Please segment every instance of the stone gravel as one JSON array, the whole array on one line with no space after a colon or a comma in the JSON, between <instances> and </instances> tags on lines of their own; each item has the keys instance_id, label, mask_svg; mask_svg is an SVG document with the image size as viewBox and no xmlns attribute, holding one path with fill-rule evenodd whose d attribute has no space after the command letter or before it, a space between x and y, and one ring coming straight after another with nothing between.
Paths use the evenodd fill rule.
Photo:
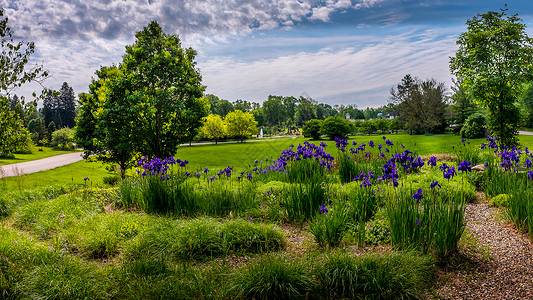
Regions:
<instances>
[{"instance_id":1,"label":"stone gravel","mask_svg":"<svg viewBox=\"0 0 533 300\"><path fill-rule=\"evenodd\" d=\"M516 228L499 216L499 210L489 206L487 201L481 195L476 202L467 205L464 218L467 222L466 230L476 242L478 250L473 253L465 253L467 250L462 249L463 263L439 274L440 279L443 283L436 291L435 298L448 299L533 299L533 248L528 235L519 233ZM488 249L489 255L483 254L483 249Z\"/></svg>"}]
</instances>

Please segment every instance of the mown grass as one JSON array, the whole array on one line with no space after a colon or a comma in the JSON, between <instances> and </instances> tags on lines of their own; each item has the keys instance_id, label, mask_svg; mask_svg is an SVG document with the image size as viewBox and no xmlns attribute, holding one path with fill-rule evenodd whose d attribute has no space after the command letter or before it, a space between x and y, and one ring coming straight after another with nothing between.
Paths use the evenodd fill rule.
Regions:
<instances>
[{"instance_id":1,"label":"mown grass","mask_svg":"<svg viewBox=\"0 0 533 300\"><path fill-rule=\"evenodd\" d=\"M117 175L106 170L106 165L100 162L91 162L82 161L45 171L17 176L2 178L0 180L0 191L21 190L31 187L31 188L52 186L69 184L70 185L75 185L79 187L89 186L102 186L104 177ZM90 180L85 181L86 176Z\"/></svg>"}]
</instances>

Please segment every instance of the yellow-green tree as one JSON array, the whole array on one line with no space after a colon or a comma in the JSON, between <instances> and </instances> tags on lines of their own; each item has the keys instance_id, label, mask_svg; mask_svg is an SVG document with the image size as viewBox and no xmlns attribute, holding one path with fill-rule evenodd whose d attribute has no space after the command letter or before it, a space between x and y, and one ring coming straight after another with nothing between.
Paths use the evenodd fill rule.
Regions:
<instances>
[{"instance_id":1,"label":"yellow-green tree","mask_svg":"<svg viewBox=\"0 0 533 300\"><path fill-rule=\"evenodd\" d=\"M245 113L240 110L235 110L235 111L228 113L225 118L225 122L227 127L228 135L238 136L242 144L245 137L257 133L257 123L252 113Z\"/></svg>"},{"instance_id":2,"label":"yellow-green tree","mask_svg":"<svg viewBox=\"0 0 533 300\"><path fill-rule=\"evenodd\" d=\"M227 134L227 127L223 120L222 120L221 116L213 114L209 114L205 119L203 127L201 128L200 133L203 137L210 139L214 139L217 145L218 140L226 136Z\"/></svg>"}]
</instances>

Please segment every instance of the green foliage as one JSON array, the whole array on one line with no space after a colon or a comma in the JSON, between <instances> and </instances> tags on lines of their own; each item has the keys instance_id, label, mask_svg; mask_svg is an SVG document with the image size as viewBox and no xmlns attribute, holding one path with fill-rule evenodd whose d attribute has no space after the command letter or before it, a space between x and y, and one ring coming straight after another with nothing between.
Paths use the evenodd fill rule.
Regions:
<instances>
[{"instance_id":1,"label":"green foliage","mask_svg":"<svg viewBox=\"0 0 533 300\"><path fill-rule=\"evenodd\" d=\"M361 173L361 169L359 164L355 160L351 159L344 153L339 153L337 160L337 165L339 176L341 183L347 183L352 182L353 178Z\"/></svg>"},{"instance_id":2,"label":"green foliage","mask_svg":"<svg viewBox=\"0 0 533 300\"><path fill-rule=\"evenodd\" d=\"M455 154L457 163L464 161L468 161L472 163L472 166L482 163L483 153L480 149L480 145L475 145L470 141L463 139L462 141L454 146L452 146L454 154ZM468 125L466 125L462 128L467 128Z\"/></svg>"},{"instance_id":3,"label":"green foliage","mask_svg":"<svg viewBox=\"0 0 533 300\"><path fill-rule=\"evenodd\" d=\"M455 124L454 132L459 132L462 128L469 116L479 111L480 110L476 103L474 103L472 98L467 89L463 84L462 86L462 81L457 81L452 79L454 86L451 87L454 93L451 97L452 104L450 106L451 111L453 112L453 116L452 120Z\"/></svg>"},{"instance_id":4,"label":"green foliage","mask_svg":"<svg viewBox=\"0 0 533 300\"><path fill-rule=\"evenodd\" d=\"M74 130L70 128L66 127L61 129L57 130L52 133L52 145L55 146L59 146L63 149L69 148L69 146L73 139L74 135Z\"/></svg>"},{"instance_id":5,"label":"green foliage","mask_svg":"<svg viewBox=\"0 0 533 300\"><path fill-rule=\"evenodd\" d=\"M184 260L204 260L232 253L242 254L247 253L259 253L267 251L276 251L282 248L284 244L284 240L282 232L274 226L250 222L239 219L220 222L211 218L200 218L198 219L171 221L159 221L150 228L141 232L125 246L124 258L130 261L141 260L156 254L162 255L175 261Z\"/></svg>"},{"instance_id":6,"label":"green foliage","mask_svg":"<svg viewBox=\"0 0 533 300\"><path fill-rule=\"evenodd\" d=\"M511 197L510 195L506 194L500 194L498 195L493 197L489 200L489 204L492 206L499 207L509 207L509 200Z\"/></svg>"},{"instance_id":7,"label":"green foliage","mask_svg":"<svg viewBox=\"0 0 533 300\"><path fill-rule=\"evenodd\" d=\"M424 253L433 253L438 257L442 259L457 249L458 243L464 231L465 226L464 219L465 202L462 198L457 199L450 195L445 194L440 191L425 192L423 200L417 201L412 197L415 191L408 189L402 189L394 194L394 201L389 201L386 207L388 217L390 221L391 242L394 247L398 249L415 249Z\"/></svg>"},{"instance_id":8,"label":"green foliage","mask_svg":"<svg viewBox=\"0 0 533 300\"><path fill-rule=\"evenodd\" d=\"M399 252L381 255L374 254L355 257L347 253L340 252L329 255L324 265L317 269L318 293L325 299L419 299L423 297L425 291L431 284L435 270L434 264L431 257L421 255L415 252Z\"/></svg>"},{"instance_id":9,"label":"green foliage","mask_svg":"<svg viewBox=\"0 0 533 300\"><path fill-rule=\"evenodd\" d=\"M322 182L326 180L326 173L324 167L321 166L319 162L312 159L303 159L298 161L294 161L289 164L287 168L286 178L288 182L295 183L311 183Z\"/></svg>"},{"instance_id":10,"label":"green foliage","mask_svg":"<svg viewBox=\"0 0 533 300\"><path fill-rule=\"evenodd\" d=\"M524 121L523 123L526 128L533 128L533 81L530 82L524 85L523 92L519 98L519 102L522 110L522 114Z\"/></svg>"},{"instance_id":11,"label":"green foliage","mask_svg":"<svg viewBox=\"0 0 533 300\"><path fill-rule=\"evenodd\" d=\"M121 178L118 176L114 176L114 175L112 176L106 176L102 178L102 180L104 184L113 186L118 184L120 182Z\"/></svg>"},{"instance_id":12,"label":"green foliage","mask_svg":"<svg viewBox=\"0 0 533 300\"><path fill-rule=\"evenodd\" d=\"M461 137L470 139L475 138L481 138L486 136L486 119L484 115L480 113L474 113L467 118L464 125L460 131Z\"/></svg>"},{"instance_id":13,"label":"green foliage","mask_svg":"<svg viewBox=\"0 0 533 300\"><path fill-rule=\"evenodd\" d=\"M189 216L201 215L224 216L231 212L238 214L242 213L256 206L256 193L252 184L245 183L241 183L233 187L223 180L216 180L204 185L196 185L191 182L183 182L184 177L177 175L173 175L167 180L163 180L158 176L147 176L135 179L128 179L121 182L119 186L120 202L119 204L129 208L136 208L149 213L171 214Z\"/></svg>"},{"instance_id":14,"label":"green foliage","mask_svg":"<svg viewBox=\"0 0 533 300\"><path fill-rule=\"evenodd\" d=\"M245 113L240 110L236 110L227 114L224 120L226 125L228 134L234 136L239 137L241 142L243 142L243 139L250 135L257 133L257 124L252 113Z\"/></svg>"},{"instance_id":15,"label":"green foliage","mask_svg":"<svg viewBox=\"0 0 533 300\"><path fill-rule=\"evenodd\" d=\"M399 116L402 120L406 122L410 131L420 131L426 134L436 131L442 130L444 122L444 115L446 104L446 100L445 93L446 89L444 83L438 82L434 79L422 81L417 78L407 74L397 86L391 90L391 103L396 105Z\"/></svg>"},{"instance_id":16,"label":"green foliage","mask_svg":"<svg viewBox=\"0 0 533 300\"><path fill-rule=\"evenodd\" d=\"M322 247L336 247L343 238L346 232L347 224L347 211L345 206L339 205L328 205L324 204L319 215L316 216L313 220L309 222L309 231L314 237L316 242Z\"/></svg>"},{"instance_id":17,"label":"green foliage","mask_svg":"<svg viewBox=\"0 0 533 300\"><path fill-rule=\"evenodd\" d=\"M209 114L205 119L203 127L200 130L200 136L210 139L214 139L217 144L218 140L224 138L227 134L227 126L219 115Z\"/></svg>"},{"instance_id":18,"label":"green foliage","mask_svg":"<svg viewBox=\"0 0 533 300\"><path fill-rule=\"evenodd\" d=\"M201 84L201 77L195 66L194 60L196 53L193 49L183 49L178 36L165 34L155 20L137 34L135 44L126 47L126 53L121 64L111 67L103 67L95 74L99 77L91 83L89 95L80 95L80 114L78 122L76 137L79 143L86 151L86 155L97 154L102 161L118 163L123 171L131 165L131 160L136 153L149 157L165 158L174 155L178 145L195 137L202 124L202 119L207 113L207 103L202 97L204 88Z\"/></svg>"},{"instance_id":19,"label":"green foliage","mask_svg":"<svg viewBox=\"0 0 533 300\"><path fill-rule=\"evenodd\" d=\"M380 215L376 214L365 224L365 239L366 243L371 244L384 244L390 242L390 228L388 218L387 219L384 213Z\"/></svg>"},{"instance_id":20,"label":"green foliage","mask_svg":"<svg viewBox=\"0 0 533 300\"><path fill-rule=\"evenodd\" d=\"M9 106L10 102L8 98L0 97L0 156L8 156L13 152L27 148L31 145L30 133L24 126L24 120L20 118L20 110L11 111Z\"/></svg>"},{"instance_id":21,"label":"green foliage","mask_svg":"<svg viewBox=\"0 0 533 300\"><path fill-rule=\"evenodd\" d=\"M93 196L99 193L97 189L87 191L79 191L64 195L50 200L45 198L25 203L18 208L14 215L15 225L18 227L32 232L41 238L49 238L54 234L73 225L80 219L103 211L103 204L99 198Z\"/></svg>"},{"instance_id":22,"label":"green foliage","mask_svg":"<svg viewBox=\"0 0 533 300\"><path fill-rule=\"evenodd\" d=\"M489 114L489 128L500 138L503 145L511 146L517 144L517 132L520 127L520 112L518 107L515 103L520 92L521 84L528 81L532 78L533 63L531 59L533 52L533 40L527 36L525 24L519 19L517 15L507 16L506 8L498 12L490 11L484 14L480 14L467 21L467 31L461 34L457 42L459 49L454 57L450 58L450 69L455 76L462 79L465 86L476 102L488 108Z\"/></svg>"},{"instance_id":23,"label":"green foliage","mask_svg":"<svg viewBox=\"0 0 533 300\"><path fill-rule=\"evenodd\" d=\"M321 181L315 181L307 184L299 183L290 187L283 197L284 202L283 203L287 211L287 216L289 220L302 222L305 220L309 220L319 213L320 205L327 203L327 193L323 186Z\"/></svg>"},{"instance_id":24,"label":"green foliage","mask_svg":"<svg viewBox=\"0 0 533 300\"><path fill-rule=\"evenodd\" d=\"M332 141L335 137L340 138L346 138L353 130L352 124L349 121L338 116L332 116L324 120L322 126L321 130L321 134L328 136Z\"/></svg>"},{"instance_id":25,"label":"green foliage","mask_svg":"<svg viewBox=\"0 0 533 300\"><path fill-rule=\"evenodd\" d=\"M313 289L313 280L307 269L306 264L298 260L294 261L285 259L281 256L266 256L253 263L234 273L231 281L230 290L237 295L237 297L249 299L259 299L263 300L270 299L305 299Z\"/></svg>"},{"instance_id":26,"label":"green foliage","mask_svg":"<svg viewBox=\"0 0 533 300\"><path fill-rule=\"evenodd\" d=\"M302 132L303 136L308 138L310 137L314 139L320 139L320 134L323 121L315 119L310 119L312 120L307 121L304 126L302 130Z\"/></svg>"},{"instance_id":27,"label":"green foliage","mask_svg":"<svg viewBox=\"0 0 533 300\"><path fill-rule=\"evenodd\" d=\"M349 222L355 224L355 238L357 243L362 247L365 243L366 227L365 225L378 209L378 197L372 187L356 187L353 189L349 190L345 197L341 198L341 203L346 205L347 216Z\"/></svg>"}]
</instances>

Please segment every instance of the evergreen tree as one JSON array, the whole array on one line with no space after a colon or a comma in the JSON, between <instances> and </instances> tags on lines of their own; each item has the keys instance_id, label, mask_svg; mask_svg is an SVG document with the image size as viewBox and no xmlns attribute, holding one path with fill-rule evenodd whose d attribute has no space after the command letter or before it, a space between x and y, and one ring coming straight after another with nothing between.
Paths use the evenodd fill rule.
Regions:
<instances>
[{"instance_id":1,"label":"evergreen tree","mask_svg":"<svg viewBox=\"0 0 533 300\"><path fill-rule=\"evenodd\" d=\"M75 108L76 110L75 103L75 95L73 89L65 81L60 90L60 94L58 98L59 113L62 127L66 127L73 128L75 125L75 119L76 115Z\"/></svg>"},{"instance_id":2,"label":"evergreen tree","mask_svg":"<svg viewBox=\"0 0 533 300\"><path fill-rule=\"evenodd\" d=\"M45 124L48 127L50 123L55 121L56 117L56 113L58 112L59 106L59 100L57 96L56 97L53 91L48 91L48 92L43 101L43 105L42 112L44 118Z\"/></svg>"}]
</instances>

